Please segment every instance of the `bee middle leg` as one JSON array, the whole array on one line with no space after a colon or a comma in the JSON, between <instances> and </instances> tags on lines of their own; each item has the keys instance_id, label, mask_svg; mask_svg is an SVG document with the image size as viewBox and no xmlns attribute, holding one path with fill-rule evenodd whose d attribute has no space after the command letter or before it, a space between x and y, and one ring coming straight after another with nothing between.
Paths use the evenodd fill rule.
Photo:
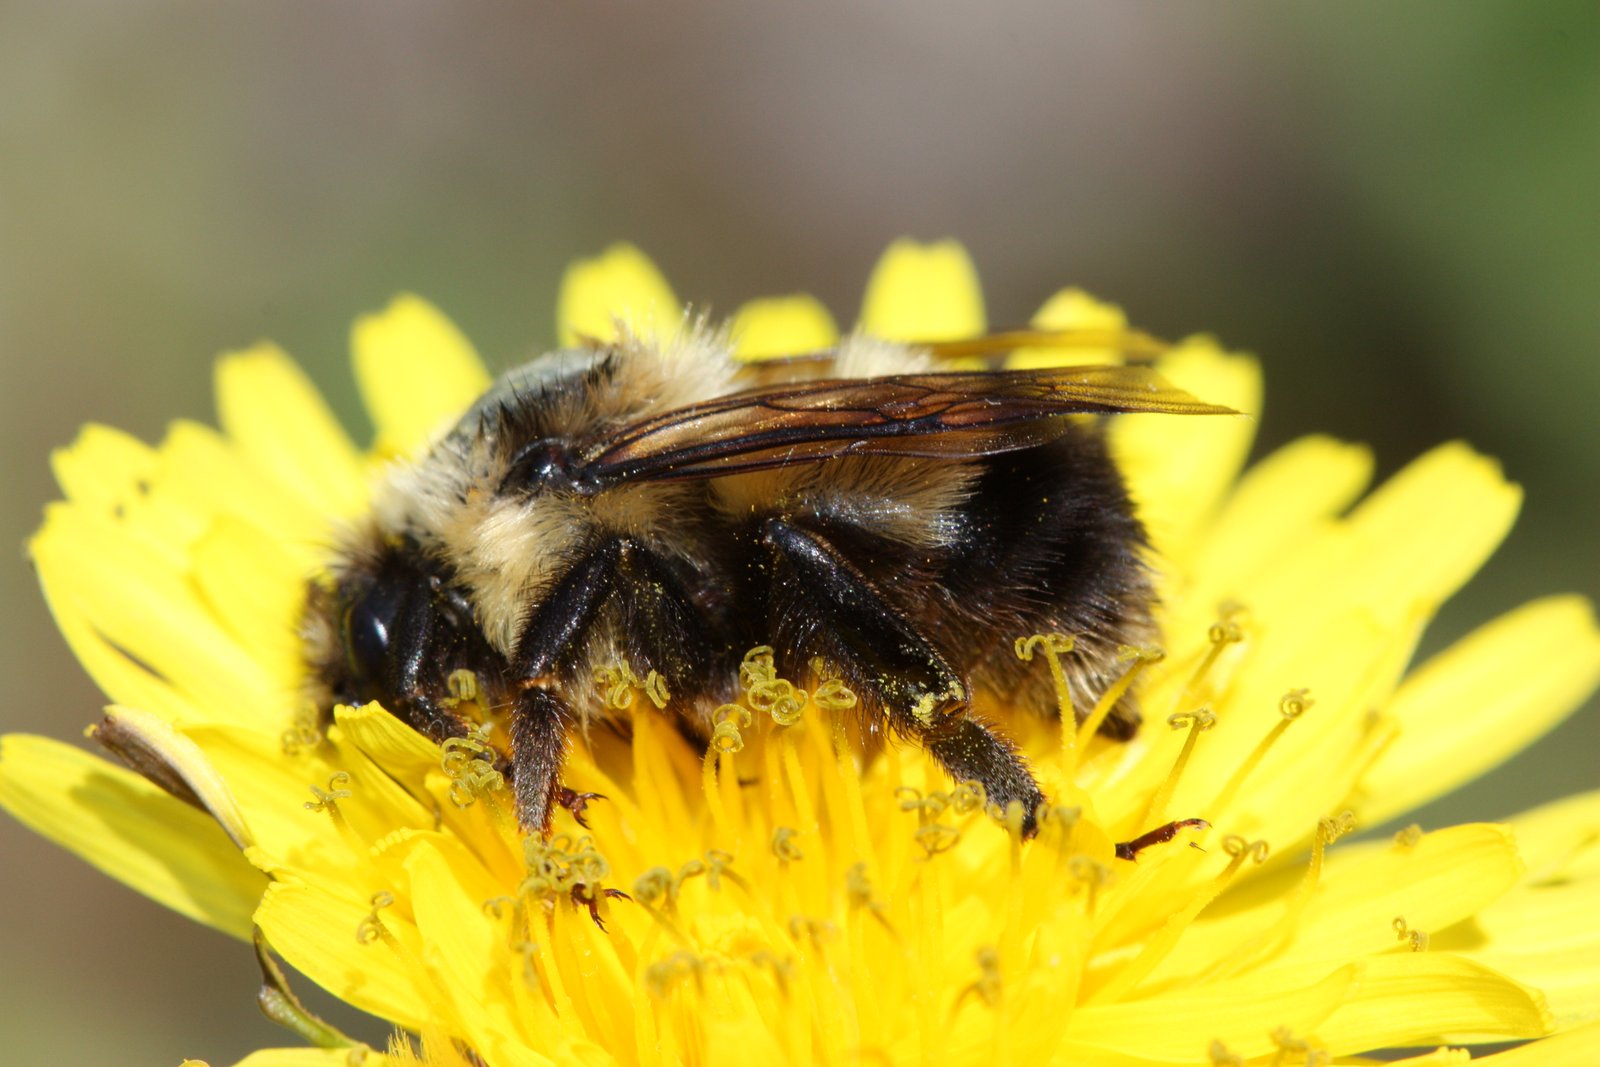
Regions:
<instances>
[{"instance_id":1,"label":"bee middle leg","mask_svg":"<svg viewBox=\"0 0 1600 1067\"><path fill-rule=\"evenodd\" d=\"M901 611L887 601L871 581L822 535L776 518L762 525L761 539L772 551L780 569L770 595L779 640L791 655L817 649L836 662L853 688L885 714L894 730L916 739L956 782L975 780L983 785L988 801L1004 811L1013 800L1022 806L1024 836L1036 832L1035 812L1045 797L1015 748L970 713L967 684Z\"/></svg>"}]
</instances>

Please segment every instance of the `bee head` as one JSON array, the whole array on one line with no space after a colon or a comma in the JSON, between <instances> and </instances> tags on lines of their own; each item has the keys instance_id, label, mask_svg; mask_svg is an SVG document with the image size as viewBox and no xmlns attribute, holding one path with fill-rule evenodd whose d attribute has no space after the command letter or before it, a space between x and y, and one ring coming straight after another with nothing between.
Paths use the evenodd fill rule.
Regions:
<instances>
[{"instance_id":1,"label":"bee head","mask_svg":"<svg viewBox=\"0 0 1600 1067\"><path fill-rule=\"evenodd\" d=\"M387 548L342 570L326 582L313 585L302 630L320 707L325 710L334 703L355 705L376 700L392 710L415 700L422 692L421 674L431 675L437 658L483 642L474 624L471 608L463 593L451 584L449 571L420 552L414 543L407 542Z\"/></svg>"}]
</instances>

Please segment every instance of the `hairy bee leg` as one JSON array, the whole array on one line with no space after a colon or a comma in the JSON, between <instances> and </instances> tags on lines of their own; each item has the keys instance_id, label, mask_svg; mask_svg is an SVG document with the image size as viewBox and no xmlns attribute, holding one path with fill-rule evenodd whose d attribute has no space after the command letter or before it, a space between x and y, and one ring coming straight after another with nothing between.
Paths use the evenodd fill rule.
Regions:
<instances>
[{"instance_id":1,"label":"hairy bee leg","mask_svg":"<svg viewBox=\"0 0 1600 1067\"><path fill-rule=\"evenodd\" d=\"M526 830L548 832L555 805L567 808L582 826L587 803L601 794L576 792L559 783L570 711L553 691L573 649L581 647L603 606L626 584L618 580L625 571L641 579L631 600L623 604L623 632L637 636L645 646L637 650L648 660L686 667L686 649L705 645L686 638L694 615L676 581L651 554L627 538L615 537L602 542L567 572L525 627L517 645L512 667L525 689L514 705L511 723L513 777L520 823Z\"/></svg>"},{"instance_id":2,"label":"hairy bee leg","mask_svg":"<svg viewBox=\"0 0 1600 1067\"><path fill-rule=\"evenodd\" d=\"M435 674L443 640L437 608L431 588L425 580L419 580L403 590L389 633L390 653L384 661L380 684L382 691L391 694L399 707L390 709L403 713L409 724L435 742L467 736L471 727L460 714L438 701L424 681Z\"/></svg>"},{"instance_id":3,"label":"hairy bee leg","mask_svg":"<svg viewBox=\"0 0 1600 1067\"><path fill-rule=\"evenodd\" d=\"M989 800L1004 809L1012 800L1022 804L1024 836L1036 832L1035 812L1044 797L1027 766L1015 750L982 723L968 716L969 696L965 682L903 615L881 597L870 581L821 536L774 518L765 523L761 535L795 576L794 595L802 598L803 610L815 618L816 630L831 636L829 652L838 659L852 687L869 691L896 729L917 739L957 782L975 780L983 785Z\"/></svg>"},{"instance_id":4,"label":"hairy bee leg","mask_svg":"<svg viewBox=\"0 0 1600 1067\"><path fill-rule=\"evenodd\" d=\"M1023 761L1009 744L982 723L962 714L936 727L918 731L917 735L926 749L957 782L976 780L983 784L987 802L1005 812L1013 800L1022 806L1021 832L1026 840L1037 833L1037 812L1045 797Z\"/></svg>"},{"instance_id":5,"label":"hairy bee leg","mask_svg":"<svg viewBox=\"0 0 1600 1067\"><path fill-rule=\"evenodd\" d=\"M578 646L614 588L619 562L624 552L621 539L607 539L570 569L551 591L539 609L527 622L518 640L512 664L516 676L529 684L540 682L554 673L562 656Z\"/></svg>"},{"instance_id":6,"label":"hairy bee leg","mask_svg":"<svg viewBox=\"0 0 1600 1067\"><path fill-rule=\"evenodd\" d=\"M613 588L621 550L617 540L606 540L572 567L554 588L537 612L527 621L518 641L511 668L523 689L513 702L509 725L513 785L519 822L525 831L547 834L563 788L558 781L564 763L569 709L552 688L560 683L555 677L563 656L579 645Z\"/></svg>"},{"instance_id":7,"label":"hairy bee leg","mask_svg":"<svg viewBox=\"0 0 1600 1067\"><path fill-rule=\"evenodd\" d=\"M1115 854L1118 859L1133 861L1142 850L1154 845L1172 841L1181 830L1190 828L1201 829L1209 827L1211 823L1197 817L1170 822L1145 833L1129 841L1115 844Z\"/></svg>"},{"instance_id":8,"label":"hairy bee leg","mask_svg":"<svg viewBox=\"0 0 1600 1067\"><path fill-rule=\"evenodd\" d=\"M512 756L512 781L519 823L525 831L548 834L553 814L561 789L559 778L564 763L569 715L563 702L548 689L535 685L524 690L515 700L509 727Z\"/></svg>"}]
</instances>

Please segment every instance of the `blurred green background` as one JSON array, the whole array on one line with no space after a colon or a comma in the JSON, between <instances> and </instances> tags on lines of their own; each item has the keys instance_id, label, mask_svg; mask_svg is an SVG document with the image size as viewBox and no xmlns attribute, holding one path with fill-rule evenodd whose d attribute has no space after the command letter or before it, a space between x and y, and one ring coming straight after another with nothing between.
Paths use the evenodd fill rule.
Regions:
<instances>
[{"instance_id":1,"label":"blurred green background","mask_svg":"<svg viewBox=\"0 0 1600 1067\"><path fill-rule=\"evenodd\" d=\"M210 418L213 353L267 336L289 347L362 434L345 356L349 320L406 288L426 295L453 316L495 365L508 365L551 341L554 290L564 262L626 237L652 253L685 297L726 312L750 295L810 288L848 323L875 255L895 235L961 237L980 264L994 324L1021 323L1054 288L1072 282L1125 305L1142 325L1168 337L1202 329L1262 356L1269 377L1263 448L1316 428L1374 444L1384 474L1438 440L1462 436L1501 459L1530 496L1511 541L1434 628L1430 648L1537 593L1600 590L1600 459L1594 422L1600 379L1600 7L1591 2L1211 5L881 3L750 6L725 3L470 6L371 0L255 6L127 0L0 6L0 540L0 661L8 682L0 727L74 738L102 704L57 637L19 548L53 493L46 456L92 419L156 440L172 417ZM0 1060L168 1066L189 1054L223 1064L257 1046L290 1041L256 1016L248 951L148 904L7 820L0 820ZM1420 816L1427 825L1504 815L1553 795L1600 786L1600 717L1592 705L1536 749Z\"/></svg>"}]
</instances>

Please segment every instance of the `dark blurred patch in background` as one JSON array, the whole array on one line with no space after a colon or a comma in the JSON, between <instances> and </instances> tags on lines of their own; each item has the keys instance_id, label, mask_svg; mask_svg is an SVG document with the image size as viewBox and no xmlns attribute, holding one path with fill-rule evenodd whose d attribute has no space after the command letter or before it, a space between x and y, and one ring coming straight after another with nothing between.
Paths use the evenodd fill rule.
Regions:
<instances>
[{"instance_id":1,"label":"dark blurred patch in background","mask_svg":"<svg viewBox=\"0 0 1600 1067\"><path fill-rule=\"evenodd\" d=\"M0 8L0 546L0 655L7 684L0 727L73 737L103 703L57 637L18 548L53 495L46 454L96 419L156 440L174 416L211 420L210 365L215 352L271 336L302 360L358 432L365 432L344 359L349 320L409 288L442 306L499 366L549 343L554 289L564 262L626 237L653 254L685 297L726 312L750 295L810 288L848 323L871 262L893 236L959 236L975 254L995 324L1019 323L1060 284L1083 284L1164 336L1204 330L1263 357L1269 379L1262 448L1317 429L1374 444L1384 474L1438 440L1461 436L1498 457L1530 494L1519 527L1486 573L1446 610L1429 647L1538 593L1599 590L1600 454L1592 415L1600 388L1600 8L1591 3L1164 5L1003 3L544 5L467 6L375 1L238 6L126 0ZM259 1045L293 1043L256 1016L248 950L149 905L8 820L0 820L0 1046L7 1061L169 1066L188 1053L222 1064ZM1599 783L1600 719L1592 707L1512 766L1421 814L1426 825L1492 817Z\"/></svg>"}]
</instances>

